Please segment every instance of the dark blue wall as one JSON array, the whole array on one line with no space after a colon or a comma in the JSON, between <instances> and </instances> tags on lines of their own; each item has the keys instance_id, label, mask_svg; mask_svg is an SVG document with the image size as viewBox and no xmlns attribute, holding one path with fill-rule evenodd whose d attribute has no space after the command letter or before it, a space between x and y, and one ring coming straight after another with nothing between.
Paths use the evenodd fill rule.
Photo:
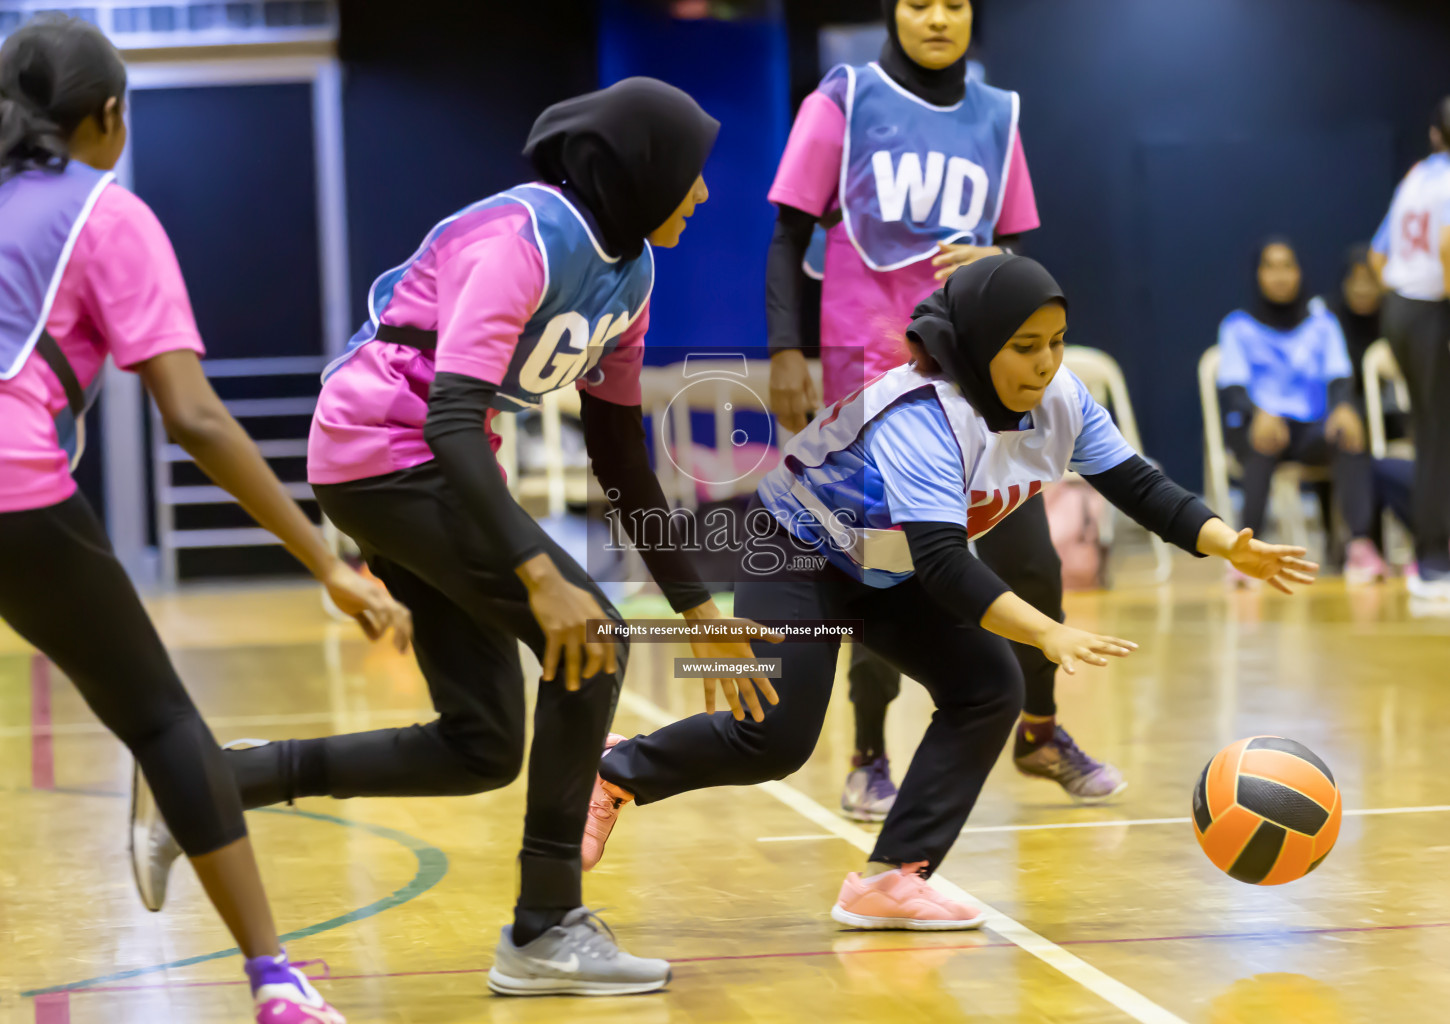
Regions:
<instances>
[{"instance_id":1,"label":"dark blue wall","mask_svg":"<svg viewBox=\"0 0 1450 1024\"><path fill-rule=\"evenodd\" d=\"M432 225L464 205L534 176L521 151L534 118L550 104L597 87L596 27L592 0L557 0L546 8L488 2L462 4L445 0L413 0L406 4L343 0L341 53L345 68L344 113L353 309L359 324L366 315L366 291L375 276L409 257Z\"/></svg>"},{"instance_id":2,"label":"dark blue wall","mask_svg":"<svg viewBox=\"0 0 1450 1024\"><path fill-rule=\"evenodd\" d=\"M657 363L678 361L681 348L753 348L765 341L764 295L765 259L775 214L766 197L789 130L789 73L784 22L775 21L674 21L643 12L617 0L605 0L601 4L599 75L604 85L632 75L654 76L686 90L723 126L704 175L712 198L695 213L677 249L657 251L657 282L651 304L651 331L645 359Z\"/></svg>"},{"instance_id":3,"label":"dark blue wall","mask_svg":"<svg viewBox=\"0 0 1450 1024\"><path fill-rule=\"evenodd\" d=\"M1308 282L1321 292L1337 288L1343 247L1373 234L1399 176L1425 151L1430 111L1436 98L1450 92L1450 30L1445 9L1363 0L1221 0L1196 4L1141 0L989 0L983 21L983 54L991 81L1023 94L1022 132L1044 226L1028 238L1029 251L1059 276L1072 301L1070 341L1106 349L1124 364L1148 452L1195 489L1201 482L1201 425L1194 367L1224 313L1247 298L1254 242L1269 232L1283 232L1298 240Z\"/></svg>"}]
</instances>

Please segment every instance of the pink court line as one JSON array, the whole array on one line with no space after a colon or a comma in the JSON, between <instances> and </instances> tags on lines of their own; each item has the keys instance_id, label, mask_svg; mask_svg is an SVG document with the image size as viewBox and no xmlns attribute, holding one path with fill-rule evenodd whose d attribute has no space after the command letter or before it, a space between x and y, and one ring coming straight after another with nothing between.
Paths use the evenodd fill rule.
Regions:
<instances>
[{"instance_id":1,"label":"pink court line","mask_svg":"<svg viewBox=\"0 0 1450 1024\"><path fill-rule=\"evenodd\" d=\"M69 993L56 993L38 997L35 1001L35 1024L70 1024Z\"/></svg>"},{"instance_id":2,"label":"pink court line","mask_svg":"<svg viewBox=\"0 0 1450 1024\"><path fill-rule=\"evenodd\" d=\"M38 790L51 790L55 789L54 754L52 727L52 693L50 664L44 656L37 652L32 655L30 676L31 688L31 787ZM68 1020L68 1016L55 1020Z\"/></svg>"},{"instance_id":3,"label":"pink court line","mask_svg":"<svg viewBox=\"0 0 1450 1024\"><path fill-rule=\"evenodd\" d=\"M1055 940L1059 946L1104 945L1191 941L1262 940L1290 939L1323 935L1404 931L1450 928L1450 921L1368 926L1350 926L1251 932L1193 933L1161 936L1071 939ZM672 958L669 962L676 965L736 961L946 951L958 952L995 948L1014 948L1018 944L1008 941L983 941L971 943L837 950L810 950ZM473 975L487 973L488 968L473 968L363 973L347 975L333 975L312 980L338 981ZM245 985L245 980L162 983L155 985L130 985L100 986L75 990L76 994L105 993L236 986ZM42 996L37 1001L37 1024L68 1024L69 1017L41 1018L39 1012L40 1002L57 996Z\"/></svg>"}]
</instances>

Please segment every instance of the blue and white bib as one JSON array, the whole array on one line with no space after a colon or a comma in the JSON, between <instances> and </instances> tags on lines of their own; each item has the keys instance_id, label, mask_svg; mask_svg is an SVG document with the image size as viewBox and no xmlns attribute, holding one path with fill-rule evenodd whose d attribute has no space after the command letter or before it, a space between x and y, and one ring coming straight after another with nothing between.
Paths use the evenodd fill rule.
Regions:
<instances>
[{"instance_id":1,"label":"blue and white bib","mask_svg":"<svg viewBox=\"0 0 1450 1024\"><path fill-rule=\"evenodd\" d=\"M529 212L533 243L544 265L545 285L539 305L525 324L492 404L501 411L515 411L537 405L545 394L568 386L594 369L646 307L655 280L652 250L647 243L641 256L631 260L610 256L600 247L583 215L556 189L540 184L523 184L476 202L437 224L409 260L378 277L369 293L369 318L351 340L346 351L324 371L324 381L365 344L375 341L381 319L398 284L412 267L448 232L469 229L470 221L504 204L519 204Z\"/></svg>"},{"instance_id":2,"label":"blue and white bib","mask_svg":"<svg viewBox=\"0 0 1450 1024\"><path fill-rule=\"evenodd\" d=\"M868 266L877 271L892 271L936 254L938 242L991 245L1001 209L1019 113L1018 94L968 80L964 99L950 107L936 107L903 89L874 62L861 67L842 65L831 70L821 84L824 90L838 77L844 77L846 129L838 197L848 235Z\"/></svg>"}]
</instances>

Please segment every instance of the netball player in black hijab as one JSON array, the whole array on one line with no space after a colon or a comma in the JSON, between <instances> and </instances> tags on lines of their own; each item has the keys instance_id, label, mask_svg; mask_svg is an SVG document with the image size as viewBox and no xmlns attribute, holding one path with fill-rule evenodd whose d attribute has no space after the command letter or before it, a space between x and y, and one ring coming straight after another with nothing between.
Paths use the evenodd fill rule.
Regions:
<instances>
[{"instance_id":1,"label":"netball player in black hijab","mask_svg":"<svg viewBox=\"0 0 1450 1024\"><path fill-rule=\"evenodd\" d=\"M878 61L855 68L834 67L802 105L769 197L779 209L767 265L767 318L772 356L771 407L786 430L799 431L817 405L831 403L908 357L902 338L912 310L959 266L1016 245L1022 233L1038 227L1037 209L1017 124L1020 106L1016 95L967 78L967 56L974 30L974 10L967 0L882 0L887 36ZM1055 667L1030 647L1015 648L1027 678L1027 697L1014 755L1019 771L1061 785L1077 801L1108 800L1126 785L1117 767L1087 754L1056 721ZM885 748L886 710L899 691L899 675L853 647L850 675L856 722L855 756L841 796L842 810L857 820L881 820L895 795ZM1013 587L1046 615L1062 616L1061 563L1051 541L1044 501L1035 498L1019 515L984 539L979 552ZM909 166L929 167L933 152L957 167L976 165L980 183L960 194L949 188L901 203L886 222L873 161L886 157L899 173L897 200ZM822 393L819 401L802 350L803 257L818 221L826 230L820 319ZM964 195L964 206L947 210L946 195ZM977 209L989 212L975 221L958 213Z\"/></svg>"},{"instance_id":2,"label":"netball player in black hijab","mask_svg":"<svg viewBox=\"0 0 1450 1024\"><path fill-rule=\"evenodd\" d=\"M540 177L480 200L439 222L410 257L378 279L369 294L370 317L326 374L309 443L309 477L325 515L357 543L372 571L413 614L419 663L440 716L427 724L228 751L228 763L247 808L303 797L464 795L511 783L524 765L527 715L518 642L530 646L543 668L536 701L515 913L499 939L489 984L504 995L623 994L660 989L670 978L666 961L630 956L583 903L579 852L599 750L603 749L627 661L627 645L588 639L586 622L620 617L588 574L514 501L498 465L491 421L579 383L590 465L672 607L690 619L722 618L680 545L633 537L640 524L668 519L662 487L650 471L640 408L639 370L654 278L654 248L673 248L708 192L702 174L719 125L686 94L657 80L631 79L550 108L539 118L526 146ZM700 658L750 657L748 643L699 643ZM763 715L754 685L741 682L745 706ZM733 713L745 714L733 684L725 688Z\"/></svg>"},{"instance_id":3,"label":"netball player in black hijab","mask_svg":"<svg viewBox=\"0 0 1450 1024\"><path fill-rule=\"evenodd\" d=\"M1236 531L1128 448L1107 414L1061 364L1067 309L1063 291L1042 266L1020 257L996 254L960 269L918 309L907 334L914 362L884 372L784 444L782 463L762 480L754 512L779 531L759 539L781 544L782 566L801 548L820 553L828 564L765 577L743 573L734 596L737 613L761 620L859 620L863 645L923 685L937 706L863 871L848 874L830 915L849 927L924 930L971 929L983 922L981 909L943 895L926 883L957 839L1016 719L1023 699L1022 673L1007 640L1029 644L1069 672L1131 654L1136 644L1070 627L1034 608L969 551L969 537L984 538L1021 513L1028 495L1072 468L1137 521L1192 553L1217 555L1280 587L1311 582L1316 566L1302 561L1303 549L1269 546ZM697 715L617 745L601 760L599 790L622 802L651 803L689 790L785 778L806 762L820 733L832 691L838 652L835 642L787 642L769 653L781 658L781 702L761 722ZM815 524L848 526L841 534Z\"/></svg>"}]
</instances>

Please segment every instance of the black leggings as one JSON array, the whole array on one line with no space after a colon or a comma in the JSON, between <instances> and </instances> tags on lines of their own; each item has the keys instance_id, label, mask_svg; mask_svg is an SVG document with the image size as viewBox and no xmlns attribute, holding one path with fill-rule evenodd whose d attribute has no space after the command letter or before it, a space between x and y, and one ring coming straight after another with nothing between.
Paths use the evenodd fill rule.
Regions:
<instances>
[{"instance_id":1,"label":"black leggings","mask_svg":"<svg viewBox=\"0 0 1450 1024\"><path fill-rule=\"evenodd\" d=\"M1326 419L1312 422L1288 421L1290 439L1285 451L1275 455L1263 455L1252 447L1248 426L1225 427L1225 441L1241 463L1243 474L1242 525L1261 537L1274 470L1282 461L1290 460L1311 466L1331 466L1334 498L1352 538L1367 538L1371 531L1374 509L1373 463L1368 452L1347 452L1329 441L1325 434Z\"/></svg>"},{"instance_id":2,"label":"black leggings","mask_svg":"<svg viewBox=\"0 0 1450 1024\"><path fill-rule=\"evenodd\" d=\"M1063 621L1061 563L1052 542L1043 498L1034 497L975 542L977 554L1019 597L1050 618ZM853 647L849 672L849 694L855 710L857 750L868 757L884 754L884 724L887 706L900 692L900 674L884 661L858 645ZM1056 666L1038 648L1013 642L1011 646L1025 678L1025 711L1030 715L1051 716L1056 714L1055 693Z\"/></svg>"},{"instance_id":3,"label":"black leggings","mask_svg":"<svg viewBox=\"0 0 1450 1024\"><path fill-rule=\"evenodd\" d=\"M1412 430L1415 448L1415 470L1412 502L1416 553L1422 572L1450 573L1450 303L1415 301L1392 293L1386 296L1383 314L1384 330L1410 389Z\"/></svg>"},{"instance_id":4,"label":"black leggings","mask_svg":"<svg viewBox=\"0 0 1450 1024\"><path fill-rule=\"evenodd\" d=\"M739 583L735 595L735 614L757 620L862 619L864 646L896 670L923 683L937 707L881 831L871 860L901 864L925 861L934 871L954 843L1023 706L1022 673L1005 640L976 626L963 625L927 595L914 577L888 589L871 588L830 567L806 576ZM727 712L697 715L620 744L599 762L602 777L632 793L641 805L691 790L724 785L749 785L789 776L805 763L817 743L831 695L839 642L756 643L756 656L782 658L782 676L775 681L781 703L767 707L764 722L737 721Z\"/></svg>"},{"instance_id":5,"label":"black leggings","mask_svg":"<svg viewBox=\"0 0 1450 1024\"><path fill-rule=\"evenodd\" d=\"M357 542L370 568L414 615L414 649L439 718L427 724L317 739L297 740L227 754L248 808L309 796L439 796L473 794L506 786L517 777L523 765L527 710L517 641L522 640L542 659L545 640L528 604L527 592L503 551L496 548L465 513L434 462L411 469L350 483L314 487L321 507L334 524ZM589 676L577 693L566 692L561 679L538 686L522 851L522 907L569 909L580 904L580 846L598 759L615 707L627 660L627 647L620 643L617 673ZM590 590L608 616L620 618L603 594L568 554L550 541L545 549L569 583Z\"/></svg>"},{"instance_id":6,"label":"black leggings","mask_svg":"<svg viewBox=\"0 0 1450 1024\"><path fill-rule=\"evenodd\" d=\"M0 617L65 673L100 720L128 747L141 767L173 836L190 858L212 853L246 836L242 808L222 753L184 688L132 584L112 550L103 528L84 498L78 494L52 507L0 514Z\"/></svg>"}]
</instances>

